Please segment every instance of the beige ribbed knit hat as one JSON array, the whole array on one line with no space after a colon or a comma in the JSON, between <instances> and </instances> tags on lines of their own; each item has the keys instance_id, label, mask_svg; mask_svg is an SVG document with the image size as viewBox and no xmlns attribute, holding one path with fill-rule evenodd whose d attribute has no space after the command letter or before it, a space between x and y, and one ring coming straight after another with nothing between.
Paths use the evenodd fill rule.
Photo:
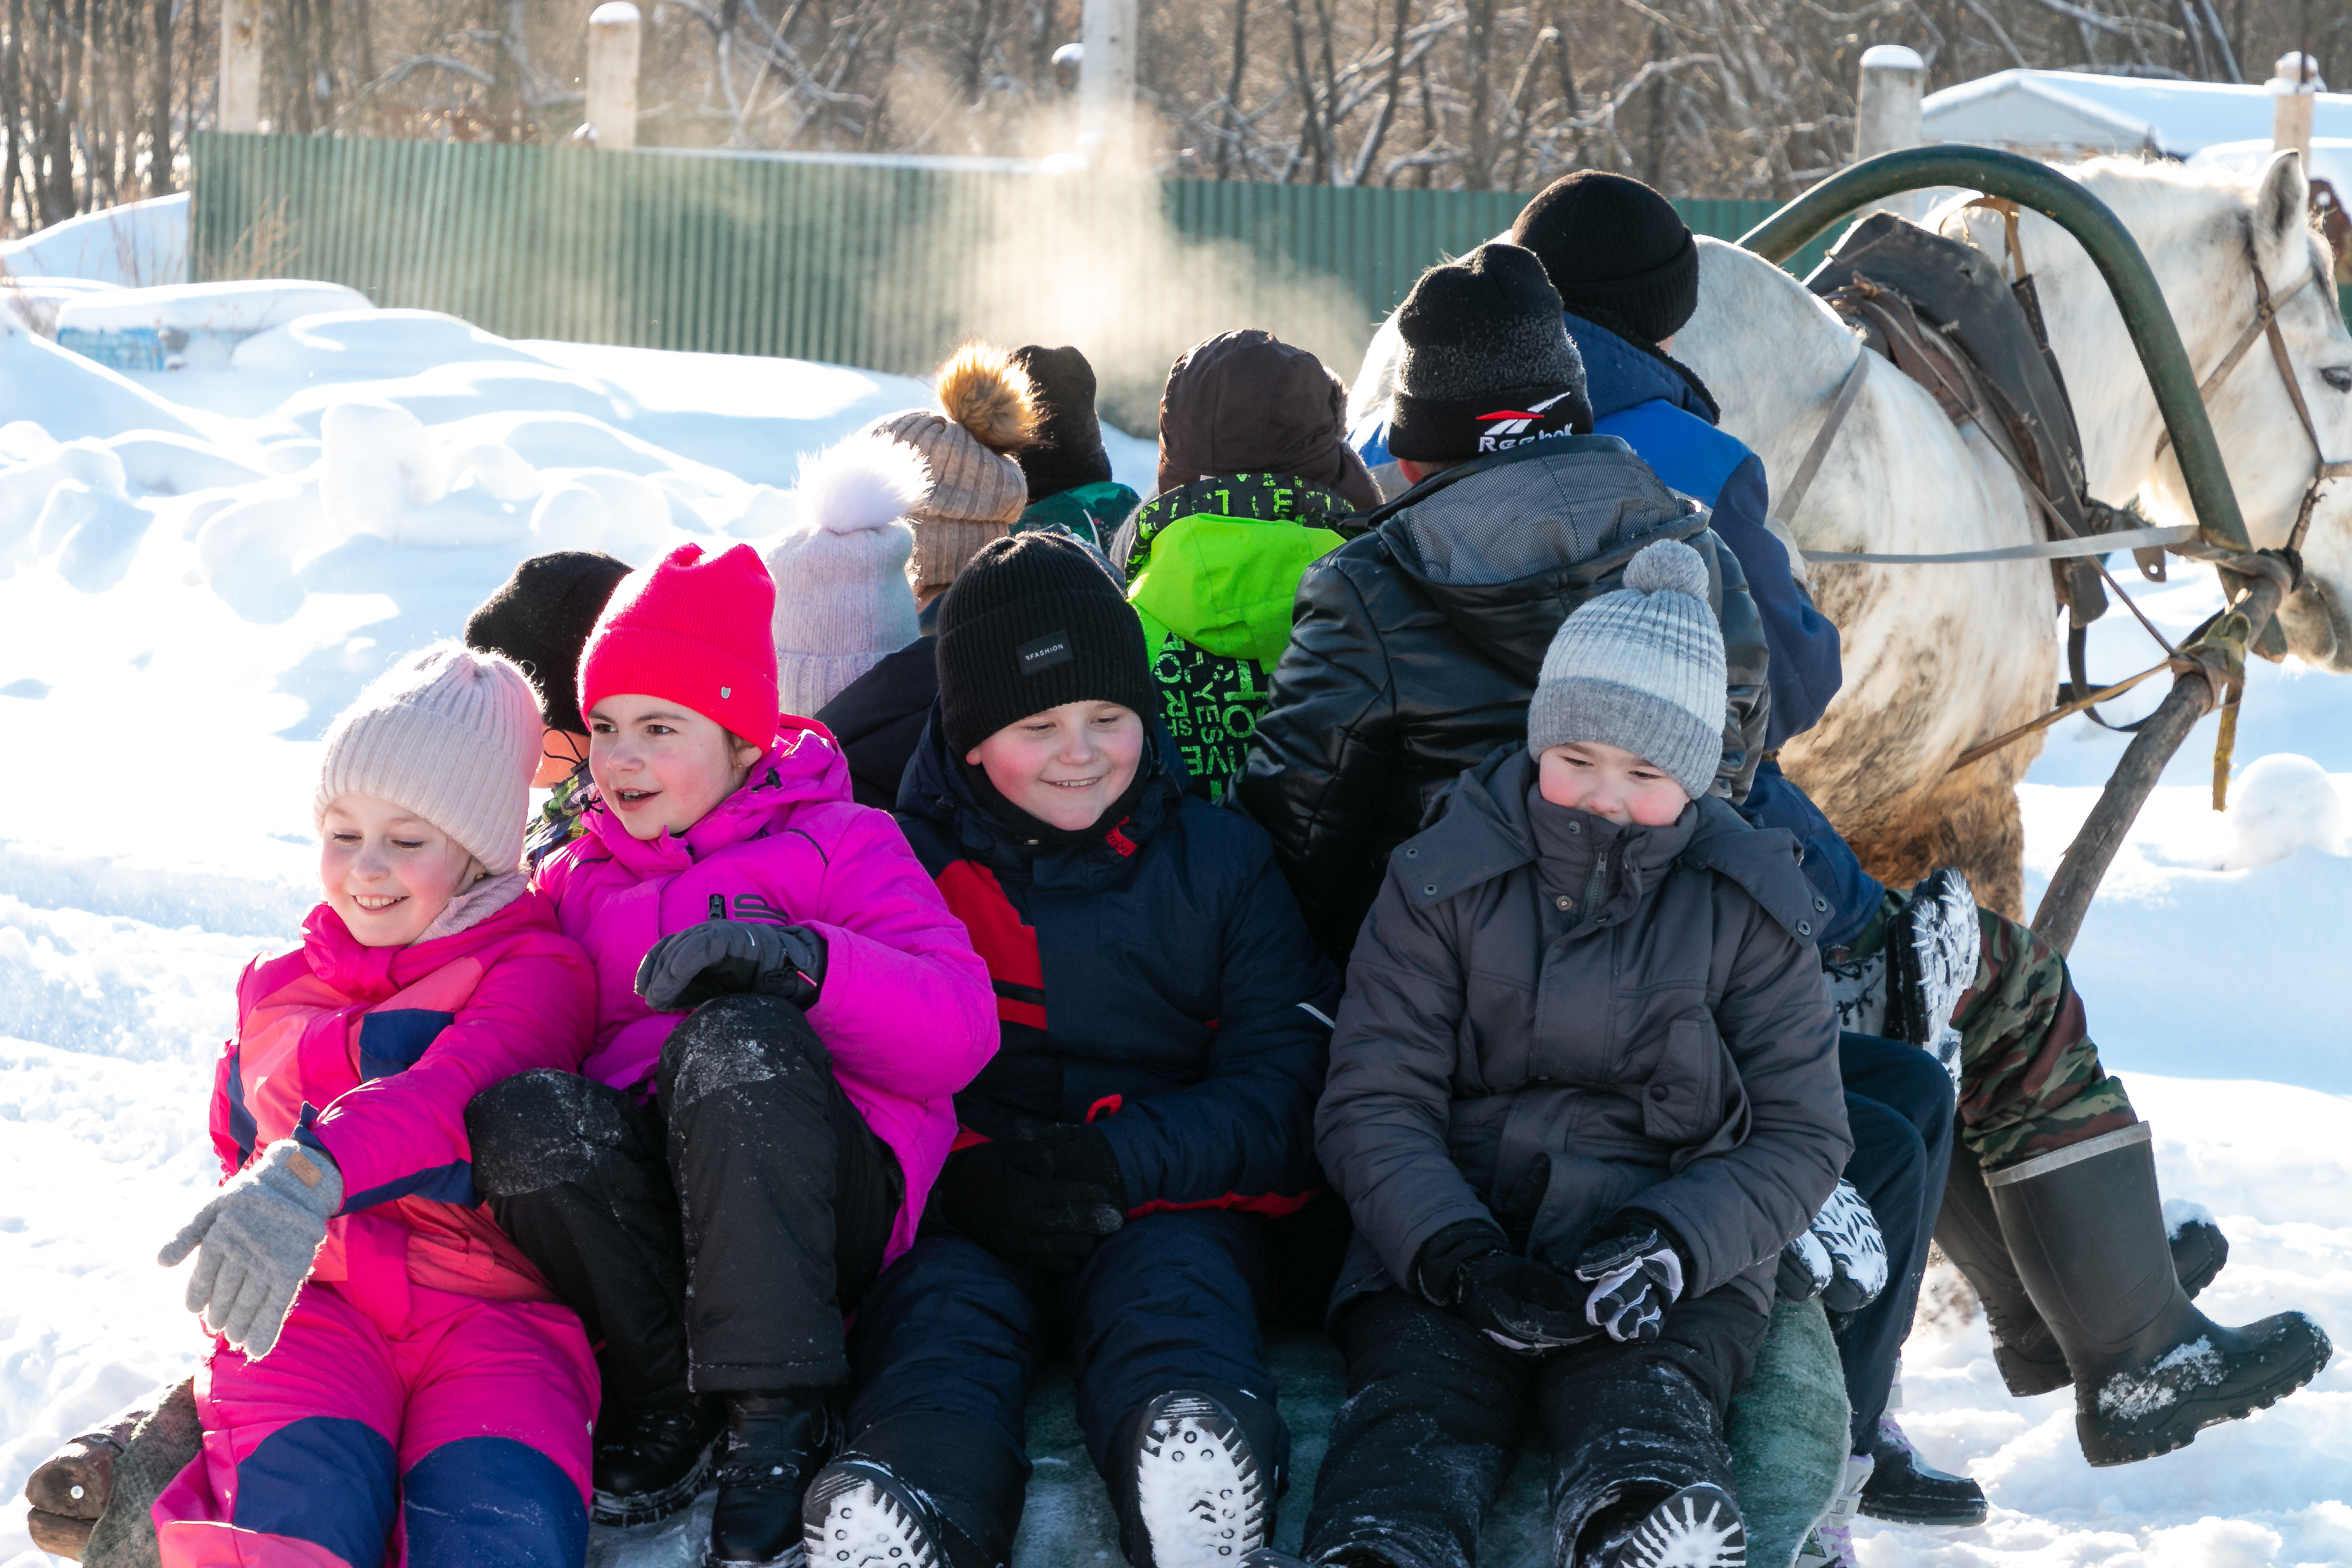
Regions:
<instances>
[{"instance_id":1,"label":"beige ribbed knit hat","mask_svg":"<svg viewBox=\"0 0 2352 1568\"><path fill-rule=\"evenodd\" d=\"M503 657L474 651L454 640L437 643L403 660L365 689L329 729L314 809L314 826L321 827L327 809L339 795L369 795L404 807L447 834L493 874L513 871L520 862L529 812L530 781L540 761L542 723L531 685L516 666Z\"/></svg>"},{"instance_id":2,"label":"beige ribbed knit hat","mask_svg":"<svg viewBox=\"0 0 2352 1568\"><path fill-rule=\"evenodd\" d=\"M863 433L887 436L913 447L923 457L932 485L927 500L910 515L916 538L909 577L919 597L945 589L978 549L1008 532L1028 505L1026 479L1012 454L1034 441L1041 416L1030 380L1002 346L977 342L965 344L941 366L934 384L940 410L910 410L876 419Z\"/></svg>"},{"instance_id":3,"label":"beige ribbed knit hat","mask_svg":"<svg viewBox=\"0 0 2352 1568\"><path fill-rule=\"evenodd\" d=\"M856 435L803 463L797 488L798 520L773 542L765 559L777 590L772 626L777 653L780 705L785 712L810 716L887 655L914 642L920 634L907 568L916 538L906 519L922 503L929 484L921 457L905 442Z\"/></svg>"}]
</instances>

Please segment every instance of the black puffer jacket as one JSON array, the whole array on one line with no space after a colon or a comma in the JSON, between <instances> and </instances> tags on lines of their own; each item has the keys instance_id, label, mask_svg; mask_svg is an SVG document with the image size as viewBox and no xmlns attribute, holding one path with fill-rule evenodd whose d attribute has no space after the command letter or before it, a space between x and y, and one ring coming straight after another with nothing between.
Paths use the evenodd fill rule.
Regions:
<instances>
[{"instance_id":1,"label":"black puffer jacket","mask_svg":"<svg viewBox=\"0 0 2352 1568\"><path fill-rule=\"evenodd\" d=\"M1521 747L1471 770L1439 799L1436 822L1396 850L1352 958L1317 1119L1317 1152L1360 1226L1342 1294L1412 1279L1420 1251L1437 1232L1461 1220L1497 1221L1527 1255L1567 1265L1596 1227L1628 1205L1664 1222L1688 1254L1693 1296L1731 1284L1760 1310L1769 1310L1777 1255L1827 1198L1852 1148L1842 1094L1835 1018L1811 938L1821 912L1786 832L1749 827L1721 800L1701 799L1667 827L1622 826L1540 800L1535 760Z\"/></svg>"},{"instance_id":2,"label":"black puffer jacket","mask_svg":"<svg viewBox=\"0 0 2352 1568\"><path fill-rule=\"evenodd\" d=\"M1760 621L1735 555L1710 533L1706 510L1667 489L1624 442L1610 437L1570 437L1517 447L1434 476L1370 517L1380 525L1310 566L1300 583L1290 641L1272 676L1272 691L1234 793L1241 808L1265 828L1320 946L1343 961L1375 896L1389 851L1418 830L1434 794L1502 745L1525 742L1528 707L1544 656L1561 622L1583 600L1621 586L1622 568L1643 546L1661 537L1686 540L1709 565L1709 598L1724 630L1729 689L1718 789L1738 798L1759 763L1769 718L1768 653Z\"/></svg>"}]
</instances>

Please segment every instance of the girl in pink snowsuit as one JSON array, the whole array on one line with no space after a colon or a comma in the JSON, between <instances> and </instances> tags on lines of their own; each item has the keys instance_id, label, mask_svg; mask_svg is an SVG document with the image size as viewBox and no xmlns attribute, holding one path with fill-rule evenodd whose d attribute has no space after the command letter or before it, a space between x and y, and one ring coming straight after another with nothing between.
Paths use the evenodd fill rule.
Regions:
<instances>
[{"instance_id":1,"label":"girl in pink snowsuit","mask_svg":"<svg viewBox=\"0 0 2352 1568\"><path fill-rule=\"evenodd\" d=\"M536 880L595 963L596 1043L580 1075L527 1073L484 1095L467 1114L493 1214L586 1322L606 1379L594 1465L597 1520L642 1523L686 1505L703 1484L714 1436L726 1428L708 1563L798 1562L802 1492L834 1440L828 1396L847 1380L843 1319L884 1265L909 1247L926 1196L957 1132L951 1100L996 1048L996 1006L988 973L888 814L854 805L843 754L822 725L777 713L772 581L748 545L709 558L689 544L620 584L584 648L578 679L594 785L581 836L540 865Z\"/></svg>"},{"instance_id":2,"label":"girl in pink snowsuit","mask_svg":"<svg viewBox=\"0 0 2352 1568\"><path fill-rule=\"evenodd\" d=\"M473 1181L464 1109L477 1093L523 1069L574 1067L593 1034L593 978L585 956L518 870L540 726L529 683L512 664L450 643L415 656L378 682L331 730L317 804L326 900L308 916L300 947L249 964L237 985L237 1029L219 1059L210 1128L228 1184L164 1251L167 1265L198 1250L188 1299L217 1338L194 1386L204 1445L153 1507L163 1563L190 1567L267 1563L320 1568L505 1563L568 1568L584 1560L596 1369L580 1323L484 1210Z\"/></svg>"}]
</instances>

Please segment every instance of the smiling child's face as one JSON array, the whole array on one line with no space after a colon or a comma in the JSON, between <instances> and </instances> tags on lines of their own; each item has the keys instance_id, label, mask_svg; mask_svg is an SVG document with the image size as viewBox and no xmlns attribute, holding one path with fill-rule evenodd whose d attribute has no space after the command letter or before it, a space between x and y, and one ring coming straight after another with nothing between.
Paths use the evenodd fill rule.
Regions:
<instances>
[{"instance_id":1,"label":"smiling child's face","mask_svg":"<svg viewBox=\"0 0 2352 1568\"><path fill-rule=\"evenodd\" d=\"M445 833L395 804L372 795L346 794L329 803L322 825L320 875L325 898L357 940L370 947L403 946L417 940L457 894L481 876L482 866Z\"/></svg>"},{"instance_id":2,"label":"smiling child's face","mask_svg":"<svg viewBox=\"0 0 2352 1568\"><path fill-rule=\"evenodd\" d=\"M680 835L740 787L761 751L740 740L714 721L671 700L636 694L618 694L601 700L590 712L589 764L592 777L604 801L634 837L651 841L666 831Z\"/></svg>"}]
</instances>

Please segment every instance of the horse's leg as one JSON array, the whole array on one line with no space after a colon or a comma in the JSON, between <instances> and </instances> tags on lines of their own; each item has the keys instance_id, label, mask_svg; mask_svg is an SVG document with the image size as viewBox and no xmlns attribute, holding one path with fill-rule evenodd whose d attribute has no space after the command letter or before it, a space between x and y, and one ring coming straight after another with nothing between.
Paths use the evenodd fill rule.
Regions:
<instances>
[{"instance_id":1,"label":"horse's leg","mask_svg":"<svg viewBox=\"0 0 2352 1568\"><path fill-rule=\"evenodd\" d=\"M1979 905L2020 921L2025 917L2022 900L2022 824L2014 787L2023 770L2023 759L2011 766L1992 759L1884 815L1884 827L1861 827L1849 839L1866 869L1891 888L1908 888L1941 867L1956 867L1967 873Z\"/></svg>"}]
</instances>

